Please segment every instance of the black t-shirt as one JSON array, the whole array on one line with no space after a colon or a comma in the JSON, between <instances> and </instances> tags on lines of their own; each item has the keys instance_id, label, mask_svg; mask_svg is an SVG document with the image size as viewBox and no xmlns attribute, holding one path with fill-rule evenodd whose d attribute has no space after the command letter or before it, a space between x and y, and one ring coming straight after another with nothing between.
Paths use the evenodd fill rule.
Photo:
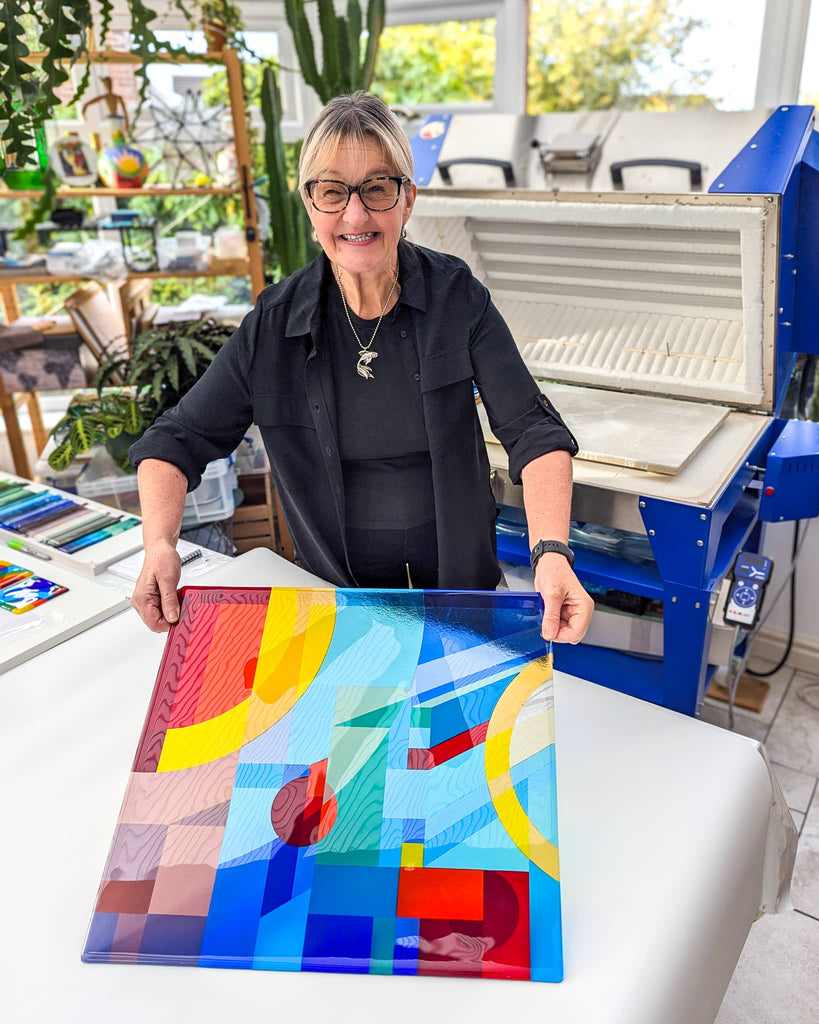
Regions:
<instances>
[{"instance_id":1,"label":"black t-shirt","mask_svg":"<svg viewBox=\"0 0 819 1024\"><path fill-rule=\"evenodd\" d=\"M339 289L330 289L327 305L327 332L323 348L331 363L336 396L338 444L344 480L346 521L348 527L407 530L435 519L435 513L429 444L423 417L418 356L408 328L406 313L400 302L384 316L369 352L378 354L367 364L373 377L363 378L357 371L360 347L344 312ZM379 319L363 320L350 311L350 316L359 338L366 345L372 337Z\"/></svg>"}]
</instances>

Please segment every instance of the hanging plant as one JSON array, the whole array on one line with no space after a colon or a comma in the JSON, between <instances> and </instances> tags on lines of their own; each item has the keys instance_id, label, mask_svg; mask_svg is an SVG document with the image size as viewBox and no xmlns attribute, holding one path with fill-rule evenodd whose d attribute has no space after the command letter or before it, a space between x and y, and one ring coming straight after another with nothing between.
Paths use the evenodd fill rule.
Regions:
<instances>
[{"instance_id":1,"label":"hanging plant","mask_svg":"<svg viewBox=\"0 0 819 1024\"><path fill-rule=\"evenodd\" d=\"M0 0L0 121L6 122L2 137L4 152L13 156L18 168L31 162L36 154L35 133L43 128L45 121L53 118L61 102L55 92L68 81L73 66L88 57L90 29L98 23L100 39L104 40L110 26L114 9L112 0L76 0L72 4L58 0ZM131 50L142 62L135 68L139 81L139 105L144 102L148 88L147 65L161 51L175 56L185 52L157 39L152 26L158 15L141 0L124 0L130 16ZM32 28L36 29L38 45L43 52L41 59L33 58L25 38L31 39ZM86 91L90 78L90 68L87 64L74 99L79 100ZM190 14L183 0L175 0L175 5L190 19Z\"/></svg>"}]
</instances>

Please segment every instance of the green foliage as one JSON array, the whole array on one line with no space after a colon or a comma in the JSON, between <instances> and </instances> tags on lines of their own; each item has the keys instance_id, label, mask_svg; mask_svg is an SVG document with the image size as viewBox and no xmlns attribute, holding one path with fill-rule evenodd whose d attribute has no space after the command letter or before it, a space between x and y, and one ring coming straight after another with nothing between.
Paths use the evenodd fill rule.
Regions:
<instances>
[{"instance_id":1,"label":"green foliage","mask_svg":"<svg viewBox=\"0 0 819 1024\"><path fill-rule=\"evenodd\" d=\"M212 361L219 349L233 332L233 328L210 320L184 322L175 322L156 328L151 328L137 336L130 356L109 359L101 364L95 383L100 393L116 376L140 395L139 409L146 422L150 423L165 410L174 406L199 378ZM129 420L124 420L124 429L130 433Z\"/></svg>"},{"instance_id":2,"label":"green foliage","mask_svg":"<svg viewBox=\"0 0 819 1024\"><path fill-rule=\"evenodd\" d=\"M603 0L532 0L530 11L529 59L528 63L529 113L620 107L658 109L709 103L699 91L711 73L703 71L686 72L677 64L682 78L674 87L659 92L650 85L650 75L661 67L678 62L686 38L703 23L680 13L681 0L623 0L615 5Z\"/></svg>"},{"instance_id":3,"label":"green foliage","mask_svg":"<svg viewBox=\"0 0 819 1024\"><path fill-rule=\"evenodd\" d=\"M8 122L2 135L5 151L13 156L19 168L35 159L36 145L34 135L37 113L36 103L41 89L42 71L33 69L24 59L31 53L24 39L26 34L25 17L28 11L24 0L0 0L0 118Z\"/></svg>"},{"instance_id":4,"label":"green foliage","mask_svg":"<svg viewBox=\"0 0 819 1024\"><path fill-rule=\"evenodd\" d=\"M382 34L371 90L388 104L396 104L477 102L491 100L493 93L493 79L496 55L495 32L495 18L462 22L454 21L425 25L409 25L386 28Z\"/></svg>"},{"instance_id":5,"label":"green foliage","mask_svg":"<svg viewBox=\"0 0 819 1024\"><path fill-rule=\"evenodd\" d=\"M118 440L118 448L114 454L117 465L130 471L127 461L127 446L142 433L147 423L143 395L124 389L110 389L91 397L84 397L72 403L63 417L50 432L56 445L48 459L49 466L57 472L63 472L78 455L88 452L95 445L108 445L110 441Z\"/></svg>"},{"instance_id":6,"label":"green foliage","mask_svg":"<svg viewBox=\"0 0 819 1024\"><path fill-rule=\"evenodd\" d=\"M35 135L53 115L60 104L54 92L68 80L71 66L88 55L90 30L96 19L104 33L110 25L113 13L112 0L75 0L71 4L59 0L0 0L0 120L8 122L2 137L6 152L13 155L19 168L32 161L36 150ZM152 26L158 14L140 0L124 0L130 19L129 29L132 39L132 51L142 59L135 71L140 79L140 106L144 101L148 85L147 65L159 49L176 55L182 51L158 40ZM41 64L27 62L33 37L45 53ZM87 64L75 98L81 98L90 80L90 72ZM37 24L36 33L31 30L32 20Z\"/></svg>"},{"instance_id":7,"label":"green foliage","mask_svg":"<svg viewBox=\"0 0 819 1024\"><path fill-rule=\"evenodd\" d=\"M264 71L261 101L261 108L266 128L265 149L266 168L269 184L269 201L271 220L271 244L283 274L288 275L307 263L317 251L311 240L310 225L300 194L290 186L285 149L281 135L282 104L275 71L269 64Z\"/></svg>"},{"instance_id":8,"label":"green foliage","mask_svg":"<svg viewBox=\"0 0 819 1024\"><path fill-rule=\"evenodd\" d=\"M56 445L48 460L50 466L57 471L65 470L78 455L88 451L95 445L106 445L120 468L130 472L126 449L162 412L176 404L184 393L192 387L233 332L233 328L206 320L170 324L143 332L135 340L131 356L110 359L102 363L96 378L97 394L72 403L64 416L50 432ZM111 388L107 386L115 376L128 386Z\"/></svg>"},{"instance_id":9,"label":"green foliage","mask_svg":"<svg viewBox=\"0 0 819 1024\"><path fill-rule=\"evenodd\" d=\"M358 0L348 0L346 17L336 15L332 0L317 0L320 32L322 39L322 71L318 72L313 36L305 11L305 0L285 0L285 14L292 33L300 67L305 80L325 104L336 95L368 89L372 79L379 38L384 26L385 0L369 0L367 11L367 43L363 55L361 42L362 14Z\"/></svg>"}]
</instances>

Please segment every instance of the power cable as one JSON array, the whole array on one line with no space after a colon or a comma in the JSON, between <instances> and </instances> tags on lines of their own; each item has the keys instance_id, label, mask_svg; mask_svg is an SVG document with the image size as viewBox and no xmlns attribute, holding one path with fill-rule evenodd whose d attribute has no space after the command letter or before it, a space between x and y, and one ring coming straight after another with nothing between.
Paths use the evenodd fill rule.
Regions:
<instances>
[{"instance_id":1,"label":"power cable","mask_svg":"<svg viewBox=\"0 0 819 1024\"><path fill-rule=\"evenodd\" d=\"M796 572L798 555L807 533L807 526L803 532L801 542L799 536L800 521L796 521L794 527L791 563L788 575L770 605L768 611L756 627L751 643L756 637L775 606L784 586L789 584L789 617L788 636L785 649L780 659L773 668L763 671L758 671L746 666L746 672L757 678L767 678L779 671L786 663L792 648L795 629L795 601L797 576Z\"/></svg>"}]
</instances>

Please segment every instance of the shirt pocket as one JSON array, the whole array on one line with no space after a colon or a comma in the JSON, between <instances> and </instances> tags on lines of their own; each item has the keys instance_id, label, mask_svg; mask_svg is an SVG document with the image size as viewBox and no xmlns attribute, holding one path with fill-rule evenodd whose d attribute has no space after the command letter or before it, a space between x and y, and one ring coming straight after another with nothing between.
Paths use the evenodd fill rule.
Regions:
<instances>
[{"instance_id":1,"label":"shirt pocket","mask_svg":"<svg viewBox=\"0 0 819 1024\"><path fill-rule=\"evenodd\" d=\"M434 390L466 380L472 381L473 375L473 369L468 349L456 349L420 358L420 389L422 393Z\"/></svg>"},{"instance_id":2,"label":"shirt pocket","mask_svg":"<svg viewBox=\"0 0 819 1024\"><path fill-rule=\"evenodd\" d=\"M253 420L260 427L297 427L315 430L314 422L310 412L309 405L306 398L297 396L291 393L255 395L253 399Z\"/></svg>"}]
</instances>

